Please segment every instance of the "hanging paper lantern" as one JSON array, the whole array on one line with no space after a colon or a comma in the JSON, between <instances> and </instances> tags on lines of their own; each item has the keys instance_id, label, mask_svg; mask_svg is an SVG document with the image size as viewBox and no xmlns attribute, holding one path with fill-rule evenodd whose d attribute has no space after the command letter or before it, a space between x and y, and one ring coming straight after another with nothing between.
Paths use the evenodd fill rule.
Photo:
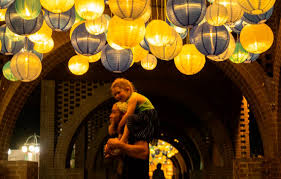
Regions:
<instances>
[{"instance_id":1,"label":"hanging paper lantern","mask_svg":"<svg viewBox=\"0 0 281 179\"><path fill-rule=\"evenodd\" d=\"M80 16L79 15L75 9L75 20L74 24L75 24L82 21L87 21L85 19Z\"/></svg>"},{"instance_id":2,"label":"hanging paper lantern","mask_svg":"<svg viewBox=\"0 0 281 179\"><path fill-rule=\"evenodd\" d=\"M105 35L104 33L97 35L93 35L86 31L85 23L84 23L80 25L76 27L76 28L73 32L71 38L71 43L74 48L79 54L87 56L93 55L100 52L105 45L106 41Z\"/></svg>"},{"instance_id":3,"label":"hanging paper lantern","mask_svg":"<svg viewBox=\"0 0 281 179\"><path fill-rule=\"evenodd\" d=\"M199 52L196 48L194 44L187 44L183 46L181 53L177 56L175 57L174 62L177 69L182 73L186 75L192 75L197 73L203 69L205 62L205 56Z\"/></svg>"},{"instance_id":4,"label":"hanging paper lantern","mask_svg":"<svg viewBox=\"0 0 281 179\"><path fill-rule=\"evenodd\" d=\"M259 58L260 54L257 54L249 53L249 57L246 59L247 60L243 62L245 63L251 63L255 61Z\"/></svg>"},{"instance_id":5,"label":"hanging paper lantern","mask_svg":"<svg viewBox=\"0 0 281 179\"><path fill-rule=\"evenodd\" d=\"M147 26L146 28L145 37L148 43L154 46L162 46L169 45L173 44L176 39L176 34L174 30L165 22L161 20L152 20Z\"/></svg>"},{"instance_id":6,"label":"hanging paper lantern","mask_svg":"<svg viewBox=\"0 0 281 179\"><path fill-rule=\"evenodd\" d=\"M54 13L60 13L65 12L72 8L74 4L74 0L40 0L41 5L47 10Z\"/></svg>"},{"instance_id":7,"label":"hanging paper lantern","mask_svg":"<svg viewBox=\"0 0 281 179\"><path fill-rule=\"evenodd\" d=\"M237 21L231 26L230 25L230 29L234 32L238 34L240 33L244 26L244 23L242 19L241 19Z\"/></svg>"},{"instance_id":8,"label":"hanging paper lantern","mask_svg":"<svg viewBox=\"0 0 281 179\"><path fill-rule=\"evenodd\" d=\"M127 1L121 0L109 0L109 6L112 13L117 16L123 19L136 19L142 15L145 11L147 7L151 5L150 2L150 0L125 0Z\"/></svg>"},{"instance_id":9,"label":"hanging paper lantern","mask_svg":"<svg viewBox=\"0 0 281 179\"><path fill-rule=\"evenodd\" d=\"M0 7L1 9L5 9L9 7L15 0L0 0Z\"/></svg>"},{"instance_id":10,"label":"hanging paper lantern","mask_svg":"<svg viewBox=\"0 0 281 179\"><path fill-rule=\"evenodd\" d=\"M215 3L222 5L225 7L226 7L228 14L228 18L227 23L233 23L242 18L244 13L243 9L240 6L237 1L238 0L215 0Z\"/></svg>"},{"instance_id":11,"label":"hanging paper lantern","mask_svg":"<svg viewBox=\"0 0 281 179\"><path fill-rule=\"evenodd\" d=\"M7 9L0 9L0 21L5 21L5 16Z\"/></svg>"},{"instance_id":12,"label":"hanging paper lantern","mask_svg":"<svg viewBox=\"0 0 281 179\"><path fill-rule=\"evenodd\" d=\"M143 40L145 33L145 25L143 21L138 19L137 20L129 21L118 18L120 17L114 16L110 21L109 23L107 37L108 41L110 41L122 47L123 48L131 48L137 45Z\"/></svg>"},{"instance_id":13,"label":"hanging paper lantern","mask_svg":"<svg viewBox=\"0 0 281 179\"><path fill-rule=\"evenodd\" d=\"M262 14L266 12L271 8L272 8L275 2L275 0L237 0L239 4L243 9L246 12L250 14Z\"/></svg>"},{"instance_id":14,"label":"hanging paper lantern","mask_svg":"<svg viewBox=\"0 0 281 179\"><path fill-rule=\"evenodd\" d=\"M177 26L182 27L192 27L200 23L204 17L206 12L206 1L204 0L168 0L167 3L167 15L170 21Z\"/></svg>"},{"instance_id":15,"label":"hanging paper lantern","mask_svg":"<svg viewBox=\"0 0 281 179\"><path fill-rule=\"evenodd\" d=\"M91 56L86 56L90 59L88 59L89 63L93 63L98 61L101 57L101 53L103 52L100 52L96 54Z\"/></svg>"},{"instance_id":16,"label":"hanging paper lantern","mask_svg":"<svg viewBox=\"0 0 281 179\"><path fill-rule=\"evenodd\" d=\"M143 59L141 61L141 65L144 69L149 70L153 70L157 65L157 60L155 56L150 54L146 54L148 55Z\"/></svg>"},{"instance_id":17,"label":"hanging paper lantern","mask_svg":"<svg viewBox=\"0 0 281 179\"><path fill-rule=\"evenodd\" d=\"M70 34L70 40L73 32L76 28L77 27L82 24L86 22L87 21L79 21L81 22L73 23L75 24L71 27L70 32L69 36Z\"/></svg>"},{"instance_id":18,"label":"hanging paper lantern","mask_svg":"<svg viewBox=\"0 0 281 179\"><path fill-rule=\"evenodd\" d=\"M71 58L68 63L68 67L71 72L76 75L81 75L85 74L88 70L89 68L89 64L88 57L86 57L82 55L76 55L72 57Z\"/></svg>"},{"instance_id":19,"label":"hanging paper lantern","mask_svg":"<svg viewBox=\"0 0 281 179\"><path fill-rule=\"evenodd\" d=\"M208 23L204 23L196 28L193 34L194 42L194 43L196 47L202 54L207 55L214 55L216 56L224 52L227 48L229 44L230 38L228 30L223 26L212 26Z\"/></svg>"},{"instance_id":20,"label":"hanging paper lantern","mask_svg":"<svg viewBox=\"0 0 281 179\"><path fill-rule=\"evenodd\" d=\"M4 77L8 80L11 81L18 81L18 80L13 74L10 67L10 61L8 61L3 67L2 69Z\"/></svg>"},{"instance_id":21,"label":"hanging paper lantern","mask_svg":"<svg viewBox=\"0 0 281 179\"><path fill-rule=\"evenodd\" d=\"M161 47L157 46L149 45L150 46L150 50L154 56L155 55L158 58L164 60L171 60L175 57L181 52L183 44L180 35L176 33L177 38L172 45L160 46Z\"/></svg>"},{"instance_id":22,"label":"hanging paper lantern","mask_svg":"<svg viewBox=\"0 0 281 179\"><path fill-rule=\"evenodd\" d=\"M171 23L169 23L172 28L179 34L182 39L185 39L187 35L187 29L185 28L179 27Z\"/></svg>"},{"instance_id":23,"label":"hanging paper lantern","mask_svg":"<svg viewBox=\"0 0 281 179\"><path fill-rule=\"evenodd\" d=\"M35 18L38 17L41 11L41 5L39 0L16 0L15 5L16 12L17 12L19 16L21 16L23 19L30 20Z\"/></svg>"},{"instance_id":24,"label":"hanging paper lantern","mask_svg":"<svg viewBox=\"0 0 281 179\"><path fill-rule=\"evenodd\" d=\"M46 38L44 41L38 42L36 42L34 46L34 50L35 50L40 53L47 53L51 51L53 49L54 45L54 40L50 37Z\"/></svg>"},{"instance_id":25,"label":"hanging paper lantern","mask_svg":"<svg viewBox=\"0 0 281 179\"><path fill-rule=\"evenodd\" d=\"M250 25L246 25L242 30L240 36L240 41L244 49L249 52L259 54L264 52L269 49L272 45L274 40L274 36L272 31L270 27L268 25L264 24L248 24Z\"/></svg>"},{"instance_id":26,"label":"hanging paper lantern","mask_svg":"<svg viewBox=\"0 0 281 179\"><path fill-rule=\"evenodd\" d=\"M226 23L228 19L227 9L222 5L218 4L213 4L208 7L206 13L206 17L205 15L207 22L211 25L216 26L220 26Z\"/></svg>"},{"instance_id":27,"label":"hanging paper lantern","mask_svg":"<svg viewBox=\"0 0 281 179\"><path fill-rule=\"evenodd\" d=\"M102 65L109 71L116 73L120 73L125 71L128 70L132 63L133 59L133 55L131 49L117 50L114 49L108 45L103 49L102 53L101 58Z\"/></svg>"},{"instance_id":28,"label":"hanging paper lantern","mask_svg":"<svg viewBox=\"0 0 281 179\"><path fill-rule=\"evenodd\" d=\"M89 33L94 35L98 35L107 31L108 30L109 20L105 17L107 16L103 15L93 20L87 20L85 24L86 28Z\"/></svg>"},{"instance_id":29,"label":"hanging paper lantern","mask_svg":"<svg viewBox=\"0 0 281 179\"><path fill-rule=\"evenodd\" d=\"M242 63L249 57L249 53L243 48L240 42L237 42L236 45L235 50L231 57L229 59L231 62L236 63Z\"/></svg>"},{"instance_id":30,"label":"hanging paper lantern","mask_svg":"<svg viewBox=\"0 0 281 179\"><path fill-rule=\"evenodd\" d=\"M5 18L5 20L8 28L13 32L19 35L25 35L32 34L38 31L41 27L43 23L43 14L44 13L40 12L39 16L34 19L30 20L26 20L21 17L16 11L15 7L15 3L8 7Z\"/></svg>"},{"instance_id":31,"label":"hanging paper lantern","mask_svg":"<svg viewBox=\"0 0 281 179\"><path fill-rule=\"evenodd\" d=\"M144 38L140 43L139 45L144 49L148 51L150 51L149 45L146 39Z\"/></svg>"},{"instance_id":32,"label":"hanging paper lantern","mask_svg":"<svg viewBox=\"0 0 281 179\"><path fill-rule=\"evenodd\" d=\"M148 55L149 51L148 51L144 49L139 45L136 46L131 49L133 54L133 61L137 63L138 62L139 62L143 59Z\"/></svg>"},{"instance_id":33,"label":"hanging paper lantern","mask_svg":"<svg viewBox=\"0 0 281 179\"><path fill-rule=\"evenodd\" d=\"M104 0L90 0L92 1L86 0L75 0L75 8L78 14L83 18L87 20L95 19L101 16L103 13L105 7Z\"/></svg>"},{"instance_id":34,"label":"hanging paper lantern","mask_svg":"<svg viewBox=\"0 0 281 179\"><path fill-rule=\"evenodd\" d=\"M28 36L28 37L32 42L37 43L43 43L52 36L52 29L48 26L46 22L44 20L43 24L39 30L35 33Z\"/></svg>"},{"instance_id":35,"label":"hanging paper lantern","mask_svg":"<svg viewBox=\"0 0 281 179\"><path fill-rule=\"evenodd\" d=\"M75 21L75 9L73 6L71 9L65 12L59 13L53 13L49 11L46 10L44 16L44 18L48 26L52 29L56 31L68 31L73 25Z\"/></svg>"},{"instance_id":36,"label":"hanging paper lantern","mask_svg":"<svg viewBox=\"0 0 281 179\"><path fill-rule=\"evenodd\" d=\"M13 56L10 66L13 74L17 79L22 81L25 82L29 82L35 80L40 74L42 69L42 65L40 59L34 54L30 52L24 51L22 52L20 52Z\"/></svg>"},{"instance_id":37,"label":"hanging paper lantern","mask_svg":"<svg viewBox=\"0 0 281 179\"><path fill-rule=\"evenodd\" d=\"M246 13L245 12L242 18L242 20L250 24L252 24L265 23L271 16L273 12L273 6L271 9L266 12L262 14L254 15Z\"/></svg>"},{"instance_id":38,"label":"hanging paper lantern","mask_svg":"<svg viewBox=\"0 0 281 179\"><path fill-rule=\"evenodd\" d=\"M142 19L144 22L145 23L150 19L152 11L151 5L147 5L149 6L146 6L146 8L144 12L138 19Z\"/></svg>"}]
</instances>

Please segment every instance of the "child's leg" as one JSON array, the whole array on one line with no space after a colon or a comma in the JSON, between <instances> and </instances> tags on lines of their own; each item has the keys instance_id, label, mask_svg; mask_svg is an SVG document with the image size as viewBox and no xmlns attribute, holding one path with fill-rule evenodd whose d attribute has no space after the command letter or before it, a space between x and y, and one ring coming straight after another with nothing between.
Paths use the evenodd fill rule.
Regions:
<instances>
[{"instance_id":1,"label":"child's leg","mask_svg":"<svg viewBox=\"0 0 281 179\"><path fill-rule=\"evenodd\" d=\"M129 131L126 123L123 134L120 140L122 142L127 143L128 142L129 132Z\"/></svg>"}]
</instances>

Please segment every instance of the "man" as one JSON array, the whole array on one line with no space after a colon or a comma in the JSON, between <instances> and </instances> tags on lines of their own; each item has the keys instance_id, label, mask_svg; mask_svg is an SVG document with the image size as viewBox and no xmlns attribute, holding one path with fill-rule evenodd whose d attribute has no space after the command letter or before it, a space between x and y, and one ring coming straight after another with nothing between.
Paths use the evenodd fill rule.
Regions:
<instances>
[{"instance_id":1,"label":"man","mask_svg":"<svg viewBox=\"0 0 281 179\"><path fill-rule=\"evenodd\" d=\"M164 173L162 169L161 171L161 164L159 163L157 164L157 168L158 169L154 170L153 175L153 179L165 179Z\"/></svg>"}]
</instances>

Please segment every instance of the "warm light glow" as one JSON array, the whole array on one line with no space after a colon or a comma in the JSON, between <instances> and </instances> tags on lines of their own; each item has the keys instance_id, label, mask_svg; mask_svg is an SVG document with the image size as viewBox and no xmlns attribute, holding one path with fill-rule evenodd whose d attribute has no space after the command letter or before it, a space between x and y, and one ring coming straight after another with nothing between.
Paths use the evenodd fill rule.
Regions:
<instances>
[{"instance_id":1,"label":"warm light glow","mask_svg":"<svg viewBox=\"0 0 281 179\"><path fill-rule=\"evenodd\" d=\"M226 7L227 11L228 17L227 23L233 23L242 18L244 13L243 9L240 6L236 0L215 0L215 3L222 5L225 7Z\"/></svg>"},{"instance_id":2,"label":"warm light glow","mask_svg":"<svg viewBox=\"0 0 281 179\"><path fill-rule=\"evenodd\" d=\"M242 46L240 42L237 42L236 45L235 50L231 57L229 59L231 62L236 63L242 63L248 59L249 58L249 54Z\"/></svg>"},{"instance_id":3,"label":"warm light glow","mask_svg":"<svg viewBox=\"0 0 281 179\"><path fill-rule=\"evenodd\" d=\"M34 149L35 154L36 153L39 153L40 151L40 147L38 146L37 145Z\"/></svg>"},{"instance_id":4,"label":"warm light glow","mask_svg":"<svg viewBox=\"0 0 281 179\"><path fill-rule=\"evenodd\" d=\"M2 71L4 76L7 80L14 81L18 81L18 80L13 74L10 67L10 61L9 61L3 66Z\"/></svg>"},{"instance_id":5,"label":"warm light glow","mask_svg":"<svg viewBox=\"0 0 281 179\"><path fill-rule=\"evenodd\" d=\"M77 13L83 18L87 20L92 20L97 18L101 16L103 13L105 7L104 0L90 0L92 1L86 0L75 0L75 8Z\"/></svg>"},{"instance_id":6,"label":"warm light glow","mask_svg":"<svg viewBox=\"0 0 281 179\"><path fill-rule=\"evenodd\" d=\"M91 56L86 56L89 58L88 61L89 59L89 63L93 63L99 61L101 57L101 53L103 52L100 52L96 54Z\"/></svg>"},{"instance_id":7,"label":"warm light glow","mask_svg":"<svg viewBox=\"0 0 281 179\"><path fill-rule=\"evenodd\" d=\"M144 69L149 70L153 70L157 65L157 60L155 56L150 54L148 54L145 58L141 60L141 65Z\"/></svg>"},{"instance_id":8,"label":"warm light glow","mask_svg":"<svg viewBox=\"0 0 281 179\"><path fill-rule=\"evenodd\" d=\"M28 36L29 40L30 40L35 43L43 43L47 41L52 35L52 29L48 26L46 22L44 20L42 27L35 33Z\"/></svg>"},{"instance_id":9,"label":"warm light glow","mask_svg":"<svg viewBox=\"0 0 281 179\"><path fill-rule=\"evenodd\" d=\"M22 146L22 152L26 153L27 151L27 146Z\"/></svg>"},{"instance_id":10,"label":"warm light glow","mask_svg":"<svg viewBox=\"0 0 281 179\"><path fill-rule=\"evenodd\" d=\"M50 37L48 38L44 40L46 41L35 43L34 48L34 50L40 53L47 53L51 51L53 49L54 45L54 40Z\"/></svg>"},{"instance_id":11,"label":"warm light glow","mask_svg":"<svg viewBox=\"0 0 281 179\"><path fill-rule=\"evenodd\" d=\"M29 151L34 152L35 151L35 147L32 145L29 146Z\"/></svg>"},{"instance_id":12,"label":"warm light glow","mask_svg":"<svg viewBox=\"0 0 281 179\"><path fill-rule=\"evenodd\" d=\"M39 0L16 0L15 5L16 10L17 14L23 18L23 19L30 20L36 18L40 14L41 10L41 5Z\"/></svg>"},{"instance_id":13,"label":"warm light glow","mask_svg":"<svg viewBox=\"0 0 281 179\"><path fill-rule=\"evenodd\" d=\"M87 21L80 21L76 23L71 27L70 32L70 40L72 35L73 32L76 28L77 27L82 24L86 22Z\"/></svg>"},{"instance_id":14,"label":"warm light glow","mask_svg":"<svg viewBox=\"0 0 281 179\"><path fill-rule=\"evenodd\" d=\"M149 52L150 51L148 51L144 49L139 45L136 46L131 49L133 54L133 61L137 63L138 61L139 63L142 59L146 58Z\"/></svg>"},{"instance_id":15,"label":"warm light glow","mask_svg":"<svg viewBox=\"0 0 281 179\"><path fill-rule=\"evenodd\" d=\"M88 71L89 67L89 63L88 58L83 56L84 55L76 55L74 56L69 60L68 65L69 69L73 74L78 75L82 75L86 73Z\"/></svg>"},{"instance_id":16,"label":"warm light glow","mask_svg":"<svg viewBox=\"0 0 281 179\"><path fill-rule=\"evenodd\" d=\"M7 9L0 9L0 21L5 21L5 16Z\"/></svg>"},{"instance_id":17,"label":"warm light glow","mask_svg":"<svg viewBox=\"0 0 281 179\"><path fill-rule=\"evenodd\" d=\"M222 5L218 4L211 4L207 9L205 19L206 17L207 22L211 25L216 26L220 26L226 23L228 19L227 9Z\"/></svg>"},{"instance_id":18,"label":"warm light glow","mask_svg":"<svg viewBox=\"0 0 281 179\"><path fill-rule=\"evenodd\" d=\"M8 149L8 155L12 154L11 153L11 149Z\"/></svg>"},{"instance_id":19,"label":"warm light glow","mask_svg":"<svg viewBox=\"0 0 281 179\"><path fill-rule=\"evenodd\" d=\"M46 9L51 12L56 13L60 13L65 12L72 8L74 4L74 0L40 0L41 5Z\"/></svg>"},{"instance_id":20,"label":"warm light glow","mask_svg":"<svg viewBox=\"0 0 281 179\"><path fill-rule=\"evenodd\" d=\"M145 22L143 23L145 23L150 19L152 11L151 6L152 5L150 5L146 7L145 12L138 18L141 19Z\"/></svg>"},{"instance_id":21,"label":"warm light glow","mask_svg":"<svg viewBox=\"0 0 281 179\"><path fill-rule=\"evenodd\" d=\"M262 14L266 12L270 9L272 8L275 3L276 0L237 0L239 4L243 9L246 12L250 14Z\"/></svg>"},{"instance_id":22,"label":"warm light glow","mask_svg":"<svg viewBox=\"0 0 281 179\"><path fill-rule=\"evenodd\" d=\"M107 31L109 23L109 20L104 16L106 15L103 15L93 20L87 20L85 24L85 26L88 32L92 34L97 35L102 33L106 31Z\"/></svg>"}]
</instances>

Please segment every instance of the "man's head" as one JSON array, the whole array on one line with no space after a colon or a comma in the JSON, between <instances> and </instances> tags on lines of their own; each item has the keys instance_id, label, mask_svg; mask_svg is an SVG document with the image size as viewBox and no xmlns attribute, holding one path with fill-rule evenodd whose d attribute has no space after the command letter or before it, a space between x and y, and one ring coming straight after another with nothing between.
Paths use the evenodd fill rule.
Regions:
<instances>
[{"instance_id":1,"label":"man's head","mask_svg":"<svg viewBox=\"0 0 281 179\"><path fill-rule=\"evenodd\" d=\"M161 168L161 163L158 163L157 165L157 169L160 170Z\"/></svg>"},{"instance_id":2,"label":"man's head","mask_svg":"<svg viewBox=\"0 0 281 179\"><path fill-rule=\"evenodd\" d=\"M112 108L112 110L110 116L110 120L111 120L116 124L118 124L125 113L126 113L127 109L127 103L123 102L118 102L114 104Z\"/></svg>"}]
</instances>

